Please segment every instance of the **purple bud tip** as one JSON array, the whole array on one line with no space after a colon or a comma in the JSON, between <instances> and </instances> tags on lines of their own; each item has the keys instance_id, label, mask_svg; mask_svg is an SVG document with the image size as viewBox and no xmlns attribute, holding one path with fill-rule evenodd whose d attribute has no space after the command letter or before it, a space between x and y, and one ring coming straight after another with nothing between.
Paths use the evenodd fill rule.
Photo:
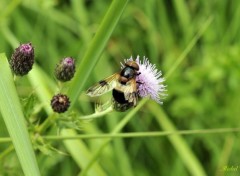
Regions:
<instances>
[{"instance_id":1,"label":"purple bud tip","mask_svg":"<svg viewBox=\"0 0 240 176\"><path fill-rule=\"evenodd\" d=\"M33 49L33 48L31 43L26 43L28 44L21 44L20 47L20 51L26 53L31 53Z\"/></svg>"},{"instance_id":2,"label":"purple bud tip","mask_svg":"<svg viewBox=\"0 0 240 176\"><path fill-rule=\"evenodd\" d=\"M58 80L64 82L69 81L73 78L75 71L75 61L74 59L70 57L67 57L63 59L59 62L60 63L56 65L55 71L55 75Z\"/></svg>"},{"instance_id":3,"label":"purple bud tip","mask_svg":"<svg viewBox=\"0 0 240 176\"><path fill-rule=\"evenodd\" d=\"M71 66L75 64L74 59L70 57L68 57L64 59L63 62L64 65L68 65Z\"/></svg>"},{"instance_id":4,"label":"purple bud tip","mask_svg":"<svg viewBox=\"0 0 240 176\"><path fill-rule=\"evenodd\" d=\"M25 43L27 44L22 44L18 47L17 47L12 55L12 56L9 62L10 64L10 66L15 75L25 76L23 75L25 75L31 70L34 63L34 48L31 43Z\"/></svg>"}]
</instances>

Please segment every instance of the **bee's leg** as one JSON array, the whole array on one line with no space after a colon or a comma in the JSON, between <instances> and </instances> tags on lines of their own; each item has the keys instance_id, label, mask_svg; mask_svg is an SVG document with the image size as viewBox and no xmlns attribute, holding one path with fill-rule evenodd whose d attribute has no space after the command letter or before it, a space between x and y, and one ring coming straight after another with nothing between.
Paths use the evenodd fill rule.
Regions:
<instances>
[{"instance_id":1,"label":"bee's leg","mask_svg":"<svg viewBox=\"0 0 240 176\"><path fill-rule=\"evenodd\" d=\"M142 82L136 81L136 83L140 84L144 84Z\"/></svg>"},{"instance_id":2,"label":"bee's leg","mask_svg":"<svg viewBox=\"0 0 240 176\"><path fill-rule=\"evenodd\" d=\"M137 92L132 93L134 94L133 105L133 107L136 107L138 99L138 95Z\"/></svg>"}]
</instances>

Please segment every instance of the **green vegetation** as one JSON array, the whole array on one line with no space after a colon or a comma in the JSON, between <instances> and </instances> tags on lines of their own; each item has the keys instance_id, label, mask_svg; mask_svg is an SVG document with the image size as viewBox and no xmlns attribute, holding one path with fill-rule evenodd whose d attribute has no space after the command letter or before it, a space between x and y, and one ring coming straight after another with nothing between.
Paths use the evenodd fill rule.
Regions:
<instances>
[{"instance_id":1,"label":"green vegetation","mask_svg":"<svg viewBox=\"0 0 240 176\"><path fill-rule=\"evenodd\" d=\"M0 9L0 76L0 175L41 175L45 176L60 175L114 176L197 175L240 175L240 147L239 132L240 98L239 94L240 86L240 2L231 0L213 1L194 0L190 1L176 0L112 0L99 1L85 0L34 0L1 0ZM138 54L142 60L144 55L161 70L166 81L168 95L163 101L163 106L149 99L140 99L138 106L125 112L116 112L109 109L102 112L95 112L95 102L104 103L111 99L111 92L98 98L90 98L84 93L88 88L98 81L120 70L120 62L132 56L136 58ZM33 68L28 75L21 77L11 75L6 59L10 59L14 50L19 44L32 42L35 52L35 62ZM64 57L72 57L76 59L76 74L71 81L64 83L59 83L54 76L54 70L57 63ZM70 98L71 104L70 108L66 113L58 114L51 109L50 102L53 96L58 93L67 94Z\"/></svg>"}]
</instances>

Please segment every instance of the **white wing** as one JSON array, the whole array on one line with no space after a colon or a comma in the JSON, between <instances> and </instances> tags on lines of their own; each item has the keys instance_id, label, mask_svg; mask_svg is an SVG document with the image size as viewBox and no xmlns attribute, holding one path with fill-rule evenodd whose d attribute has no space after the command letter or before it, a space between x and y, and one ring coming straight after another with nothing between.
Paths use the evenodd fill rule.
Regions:
<instances>
[{"instance_id":1,"label":"white wing","mask_svg":"<svg viewBox=\"0 0 240 176\"><path fill-rule=\"evenodd\" d=\"M116 87L118 81L119 75L120 74L116 73L100 81L94 85L89 88L86 93L88 93L86 94L92 97L99 96L106 93L110 91Z\"/></svg>"}]
</instances>

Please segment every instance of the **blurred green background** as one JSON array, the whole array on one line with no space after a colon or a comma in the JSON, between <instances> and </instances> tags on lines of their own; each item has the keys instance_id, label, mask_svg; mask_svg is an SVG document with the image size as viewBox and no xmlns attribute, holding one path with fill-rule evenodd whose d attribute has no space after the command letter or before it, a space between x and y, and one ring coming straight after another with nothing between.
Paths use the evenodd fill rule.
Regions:
<instances>
[{"instance_id":1,"label":"blurred green background","mask_svg":"<svg viewBox=\"0 0 240 176\"><path fill-rule=\"evenodd\" d=\"M232 128L239 127L240 103L240 20L240 1L228 0L214 0L210 1L202 0L140 0L130 0L127 5L100 58L85 86L85 90L95 82L116 72L120 69L120 62L129 57L145 56L161 70L164 76L170 70L193 40L209 18L211 22L178 67L166 80L168 95L163 101L163 106L149 100L123 128L122 132L162 131L167 130L161 119L161 114L157 117L156 115L158 111L179 130L226 128ZM110 0L21 0L0 0L0 52L5 52L9 59L14 49L20 43L32 42L35 49L36 63L48 76L52 81L56 83L53 73L55 66L60 59L69 56L76 58L78 65L84 55L106 12L111 4ZM109 143L97 158L99 172L91 172L87 175L136 176L171 175L192 175L188 163L184 161L184 149L180 155L182 148L171 140L171 136L154 137L115 139ZM182 137L186 146L196 158L207 175L223 175L240 174L240 142L238 133L224 133L220 134L195 134ZM87 157L78 153L78 148L72 153L67 143L60 140L42 145L37 145L36 154L41 174L45 176L59 175L77 175L81 173L82 167L76 160L80 159L83 164ZM107 133L113 130L124 116L128 115L129 111L123 113L113 112L101 118L88 122L82 122L81 129L78 133L85 134ZM23 175L16 156L9 143L2 143L0 147L0 175ZM87 97L83 91L73 111L78 115L86 115L94 112L94 100ZM19 95L23 101L31 94L35 94L35 88L29 82L28 77L24 77L16 82ZM47 117L40 100L36 97L29 116L40 123ZM89 152L89 156L102 145L104 139L87 139L82 141ZM8 136L4 123L1 118L0 129L0 137ZM56 135L58 126L54 125L43 135ZM110 94L103 97L101 101L108 101ZM238 166L238 170L225 169Z\"/></svg>"}]
</instances>

